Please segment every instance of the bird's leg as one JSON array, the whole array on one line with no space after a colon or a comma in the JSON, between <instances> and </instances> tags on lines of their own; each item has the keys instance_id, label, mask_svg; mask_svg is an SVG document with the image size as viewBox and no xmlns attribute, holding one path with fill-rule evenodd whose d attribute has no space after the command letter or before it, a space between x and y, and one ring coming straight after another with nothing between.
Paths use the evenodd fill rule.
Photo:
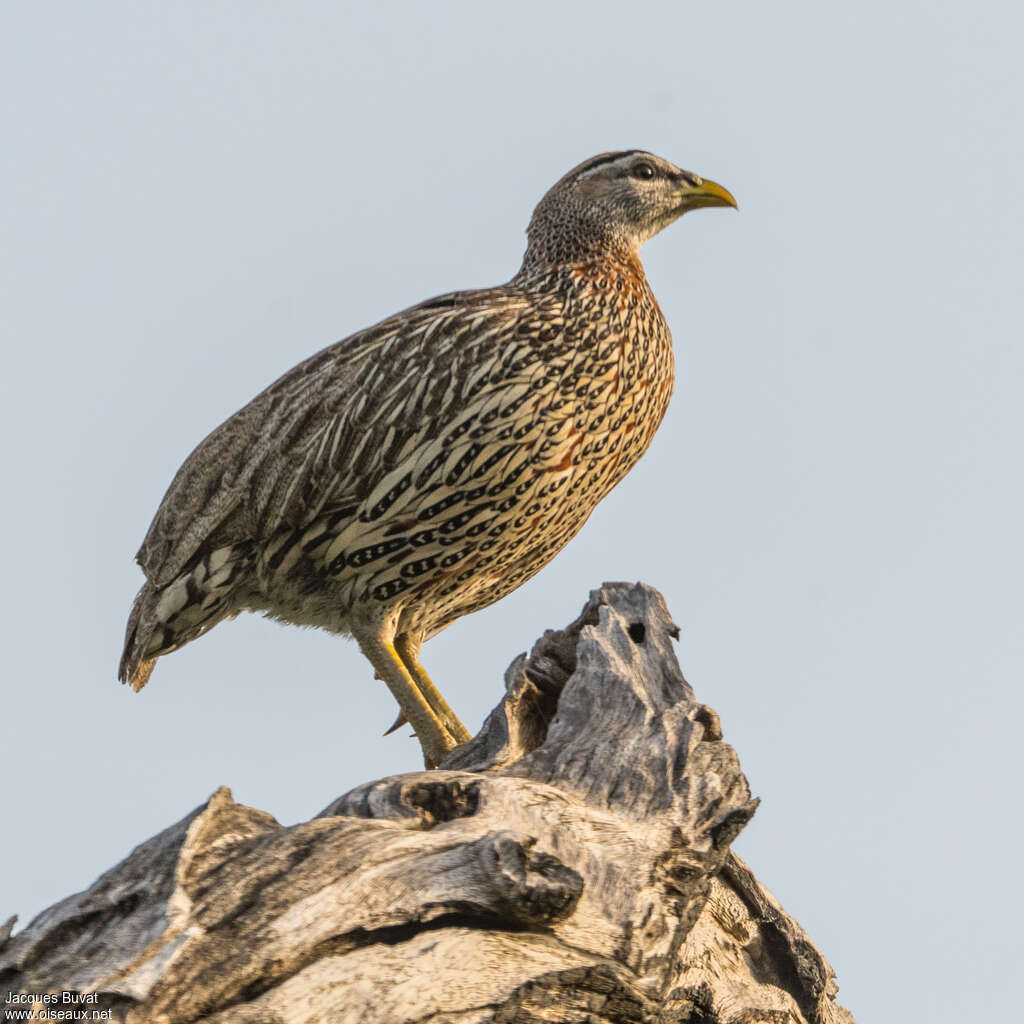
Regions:
<instances>
[{"instance_id":1,"label":"bird's leg","mask_svg":"<svg viewBox=\"0 0 1024 1024\"><path fill-rule=\"evenodd\" d=\"M385 628L369 626L352 632L364 655L372 664L378 677L385 682L420 741L428 766L436 765L457 743L419 690L417 684L396 651L391 635Z\"/></svg>"},{"instance_id":2,"label":"bird's leg","mask_svg":"<svg viewBox=\"0 0 1024 1024\"><path fill-rule=\"evenodd\" d=\"M422 640L410 633L401 633L395 639L394 644L396 651L415 682L419 690L435 714L443 724L458 746L471 740L471 735L460 721L432 681L419 660L419 652L422 644Z\"/></svg>"}]
</instances>

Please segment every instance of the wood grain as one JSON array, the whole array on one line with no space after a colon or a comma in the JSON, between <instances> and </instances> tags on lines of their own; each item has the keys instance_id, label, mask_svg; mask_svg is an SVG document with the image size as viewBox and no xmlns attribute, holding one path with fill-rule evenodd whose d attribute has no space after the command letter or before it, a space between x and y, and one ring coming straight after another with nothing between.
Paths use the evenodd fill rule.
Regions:
<instances>
[{"instance_id":1,"label":"wood grain","mask_svg":"<svg viewBox=\"0 0 1024 1024\"><path fill-rule=\"evenodd\" d=\"M640 1022L852 1024L853 1018L837 1004L833 971L815 946L728 846L758 806L714 712L698 702L679 669L672 642L678 632L659 593L641 584L608 584L593 593L576 622L547 634L506 673L506 694L474 739L451 753L439 770L377 780L341 796L310 822L284 828L265 812L238 805L225 787L181 821L141 845L89 889L45 910L22 932L0 944L0 992L92 992L115 1019L138 1024L205 1022L228 1024L567 1022Z\"/></svg>"}]
</instances>

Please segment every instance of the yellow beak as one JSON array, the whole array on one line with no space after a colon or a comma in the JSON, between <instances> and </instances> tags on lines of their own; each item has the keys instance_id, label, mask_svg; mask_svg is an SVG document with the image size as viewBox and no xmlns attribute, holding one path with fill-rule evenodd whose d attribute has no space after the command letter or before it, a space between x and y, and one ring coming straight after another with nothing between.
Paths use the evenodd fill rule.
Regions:
<instances>
[{"instance_id":1,"label":"yellow beak","mask_svg":"<svg viewBox=\"0 0 1024 1024\"><path fill-rule=\"evenodd\" d=\"M731 193L722 186L710 180L698 178L699 184L695 186L688 186L675 193L676 197L683 201L687 210L703 207L711 207L728 206L738 209L738 205Z\"/></svg>"}]
</instances>

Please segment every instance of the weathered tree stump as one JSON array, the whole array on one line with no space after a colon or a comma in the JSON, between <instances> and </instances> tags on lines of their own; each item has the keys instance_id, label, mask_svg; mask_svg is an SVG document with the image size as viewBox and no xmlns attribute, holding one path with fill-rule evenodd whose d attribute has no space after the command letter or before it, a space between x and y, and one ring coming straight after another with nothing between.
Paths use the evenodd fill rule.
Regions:
<instances>
[{"instance_id":1,"label":"weathered tree stump","mask_svg":"<svg viewBox=\"0 0 1024 1024\"><path fill-rule=\"evenodd\" d=\"M89 889L49 908L0 949L0 1001L13 991L43 1007L43 993L68 993L116 1021L217 1024L571 1022L803 1022L852 1024L852 1017L836 1004L832 969L799 927L728 847L756 809L733 749L723 742L716 713L697 702L680 671L671 642L678 634L659 593L642 585L608 584L592 594L580 617L563 631L550 631L506 672L506 695L476 738L452 753L439 770L382 779L341 796L312 821L285 829L267 813L236 804L225 787L189 816L141 845Z\"/></svg>"}]
</instances>

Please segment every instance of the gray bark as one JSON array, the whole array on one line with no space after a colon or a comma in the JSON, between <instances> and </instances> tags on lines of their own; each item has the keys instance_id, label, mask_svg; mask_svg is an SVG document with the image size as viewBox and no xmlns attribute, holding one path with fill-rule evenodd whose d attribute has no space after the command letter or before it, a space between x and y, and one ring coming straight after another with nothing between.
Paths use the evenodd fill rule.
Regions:
<instances>
[{"instance_id":1,"label":"gray bark","mask_svg":"<svg viewBox=\"0 0 1024 1024\"><path fill-rule=\"evenodd\" d=\"M144 843L88 889L49 908L13 939L0 934L0 1007L8 992L89 994L118 1021L224 1024L571 1022L639 1022L852 1024L852 1017L835 1003L833 972L817 948L728 846L756 808L733 748L724 743L716 714L697 700L680 672L671 641L678 633L658 593L642 585L608 584L592 594L580 617L564 630L548 632L506 672L506 695L474 739L450 755L440 769L370 782L337 799L313 820L285 829L267 813L236 804L224 787L187 817Z\"/></svg>"}]
</instances>

